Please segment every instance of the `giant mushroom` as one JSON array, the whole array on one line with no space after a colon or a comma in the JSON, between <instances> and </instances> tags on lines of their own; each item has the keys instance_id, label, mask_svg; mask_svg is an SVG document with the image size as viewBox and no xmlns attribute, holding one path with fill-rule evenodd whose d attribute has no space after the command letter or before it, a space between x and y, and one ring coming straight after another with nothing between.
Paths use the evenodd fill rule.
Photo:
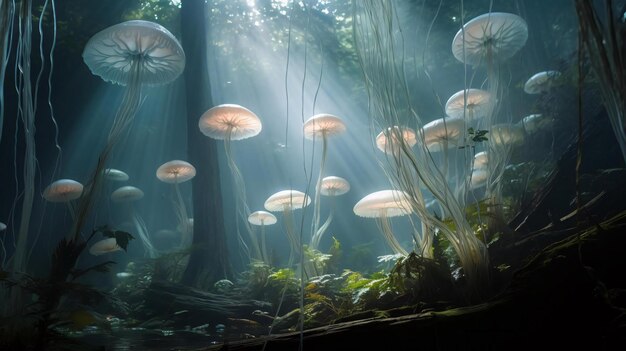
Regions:
<instances>
[{"instance_id":1,"label":"giant mushroom","mask_svg":"<svg viewBox=\"0 0 626 351\"><path fill-rule=\"evenodd\" d=\"M267 211L274 212L282 212L283 216L285 229L290 246L290 252L288 262L288 266L292 266L294 257L301 252L301 242L294 230L294 226L293 211L297 209L301 209L309 205L311 201L310 197L301 191L289 189L277 192L271 195L264 203L264 207Z\"/></svg>"},{"instance_id":2,"label":"giant mushroom","mask_svg":"<svg viewBox=\"0 0 626 351\"><path fill-rule=\"evenodd\" d=\"M369 194L357 202L353 209L354 212L357 216L376 219L379 229L385 240L394 253L405 257L408 253L397 240L391 228L390 218L400 216L409 215L412 211L410 202L406 193L398 190L384 190L375 192Z\"/></svg>"},{"instance_id":3,"label":"giant mushroom","mask_svg":"<svg viewBox=\"0 0 626 351\"><path fill-rule=\"evenodd\" d=\"M277 218L271 213L267 211L258 210L258 211L253 212L248 216L248 220L250 224L261 227L261 235L260 233L261 241L261 245L260 243L262 259L266 264L270 264L270 258L267 251L267 248L265 232L265 227L277 223Z\"/></svg>"},{"instance_id":4,"label":"giant mushroom","mask_svg":"<svg viewBox=\"0 0 626 351\"><path fill-rule=\"evenodd\" d=\"M246 220L250 213L248 205L244 180L232 156L231 145L231 140L241 140L256 136L262 131L262 124L258 116L250 110L240 105L234 104L222 104L213 107L203 113L199 120L199 129L204 135L210 138L224 141L225 152L227 161L233 180L233 190L236 196L235 204L236 208L236 213L239 219L236 219L238 236L241 243L244 243L239 230L240 219L244 223L250 239L253 245L255 255L260 258L260 248L254 244L255 240L249 222Z\"/></svg>"},{"instance_id":5,"label":"giant mushroom","mask_svg":"<svg viewBox=\"0 0 626 351\"><path fill-rule=\"evenodd\" d=\"M324 234L332 222L334 215L334 197L342 195L346 193L350 190L350 183L344 178L336 176L329 176L322 179L320 191L321 195L326 196L331 198L330 213L326 220L313 235L311 239L310 246L311 249L317 249Z\"/></svg>"},{"instance_id":6,"label":"giant mushroom","mask_svg":"<svg viewBox=\"0 0 626 351\"><path fill-rule=\"evenodd\" d=\"M313 116L304 122L303 129L304 137L315 142L318 138L322 140L322 149L321 158L318 176L316 183L314 198L314 205L313 222L312 237L316 235L320 222L320 205L321 185L327 156L328 138L337 135L344 133L346 129L344 122L338 117L331 114L321 113Z\"/></svg>"},{"instance_id":7,"label":"giant mushroom","mask_svg":"<svg viewBox=\"0 0 626 351\"><path fill-rule=\"evenodd\" d=\"M560 71L550 70L537 73L532 76L525 82L524 87L524 91L528 94L539 94L547 92L555 86L556 86L561 75Z\"/></svg>"},{"instance_id":8,"label":"giant mushroom","mask_svg":"<svg viewBox=\"0 0 626 351\"><path fill-rule=\"evenodd\" d=\"M149 237L146 223L144 221L134 207L133 203L143 198L145 193L139 188L132 186L122 186L111 193L111 201L118 203L122 203L126 204L126 211L129 215L137 234L140 238L146 252L151 259L157 257L157 251L153 245Z\"/></svg>"},{"instance_id":9,"label":"giant mushroom","mask_svg":"<svg viewBox=\"0 0 626 351\"><path fill-rule=\"evenodd\" d=\"M75 210L73 201L81 197L84 187L80 182L70 179L60 179L53 182L44 189L43 196L47 201L57 203L65 203L67 206L73 221L75 217Z\"/></svg>"},{"instance_id":10,"label":"giant mushroom","mask_svg":"<svg viewBox=\"0 0 626 351\"><path fill-rule=\"evenodd\" d=\"M131 20L114 25L97 33L90 38L85 47L82 56L84 61L94 75L99 76L105 81L121 85L126 87L122 103L119 107L109 134L107 147L111 148L129 128L140 105L142 85L155 86L166 84L172 82L183 72L185 65L185 56L182 47L176 38L165 28L157 23L141 20Z\"/></svg>"},{"instance_id":11,"label":"giant mushroom","mask_svg":"<svg viewBox=\"0 0 626 351\"><path fill-rule=\"evenodd\" d=\"M489 114L492 102L492 98L490 93L484 90L478 89L466 89L454 93L447 101L445 105L445 111L447 115L453 118L460 118L470 122L483 118Z\"/></svg>"},{"instance_id":12,"label":"giant mushroom","mask_svg":"<svg viewBox=\"0 0 626 351\"><path fill-rule=\"evenodd\" d=\"M174 195L174 199L173 201L179 226L186 226L188 222L188 217L186 205L181 193L179 184L191 180L196 174L196 170L194 166L188 162L181 160L171 160L159 166L156 172L156 176L160 181L173 185ZM184 249L191 243L190 228L182 228L183 237L181 241L181 245Z\"/></svg>"}]
</instances>

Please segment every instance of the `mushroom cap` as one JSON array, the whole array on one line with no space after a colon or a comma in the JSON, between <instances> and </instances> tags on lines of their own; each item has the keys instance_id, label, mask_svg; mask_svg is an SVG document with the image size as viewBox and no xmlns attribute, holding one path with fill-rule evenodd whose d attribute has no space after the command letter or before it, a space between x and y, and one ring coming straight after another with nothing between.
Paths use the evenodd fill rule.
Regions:
<instances>
[{"instance_id":1,"label":"mushroom cap","mask_svg":"<svg viewBox=\"0 0 626 351\"><path fill-rule=\"evenodd\" d=\"M43 196L47 201L54 202L68 202L72 200L78 199L82 195L83 189L83 185L76 181L69 179L60 179L50 184L43 192Z\"/></svg>"},{"instance_id":2,"label":"mushroom cap","mask_svg":"<svg viewBox=\"0 0 626 351\"><path fill-rule=\"evenodd\" d=\"M447 148L451 148L456 147L464 132L465 128L465 121L461 118L444 118L446 117L434 120L424 125L422 129L425 144L431 152L441 151L444 146L443 143L447 142Z\"/></svg>"},{"instance_id":3,"label":"mushroom cap","mask_svg":"<svg viewBox=\"0 0 626 351\"><path fill-rule=\"evenodd\" d=\"M401 147L400 140L400 136L409 148L414 146L417 142L416 135L415 131L409 127L405 127L393 126L394 127L389 127L378 134L375 141L378 149L387 154L397 153Z\"/></svg>"},{"instance_id":4,"label":"mushroom cap","mask_svg":"<svg viewBox=\"0 0 626 351\"><path fill-rule=\"evenodd\" d=\"M363 217L376 218L384 216L389 217L401 216L406 215L412 212L411 206L406 193L402 191L392 190L382 190L368 195L363 198L354 206L353 210L356 215Z\"/></svg>"},{"instance_id":5,"label":"mushroom cap","mask_svg":"<svg viewBox=\"0 0 626 351\"><path fill-rule=\"evenodd\" d=\"M178 40L165 28L157 23L141 20L131 20L111 26L93 35L87 43L82 54L84 61L94 75L100 76L104 81L122 85L130 84L133 74L133 62L139 65L139 83L152 86L166 84L174 80L183 72L185 65L185 54Z\"/></svg>"},{"instance_id":6,"label":"mushroom cap","mask_svg":"<svg viewBox=\"0 0 626 351\"><path fill-rule=\"evenodd\" d=\"M264 208L268 211L274 212L277 211L282 211L288 209L294 210L295 209L299 209L305 207L309 205L311 201L310 197L302 192L295 190L282 190L272 195L266 200L264 204Z\"/></svg>"},{"instance_id":7,"label":"mushroom cap","mask_svg":"<svg viewBox=\"0 0 626 351\"><path fill-rule=\"evenodd\" d=\"M211 138L221 140L225 139L236 140L241 140L258 135L262 129L262 124L258 116L248 109L242 106L234 104L221 104L213 107L206 111L199 119L199 129L205 135Z\"/></svg>"},{"instance_id":8,"label":"mushroom cap","mask_svg":"<svg viewBox=\"0 0 626 351\"><path fill-rule=\"evenodd\" d=\"M531 134L543 129L550 128L554 123L554 119L542 114L532 114L523 118L521 123L526 133Z\"/></svg>"},{"instance_id":9,"label":"mushroom cap","mask_svg":"<svg viewBox=\"0 0 626 351\"><path fill-rule=\"evenodd\" d=\"M276 223L277 219L272 213L265 211L259 210L261 211L256 211L252 213L248 216L248 220L251 224L259 226L268 225L272 225Z\"/></svg>"},{"instance_id":10,"label":"mushroom cap","mask_svg":"<svg viewBox=\"0 0 626 351\"><path fill-rule=\"evenodd\" d=\"M558 71L551 70L537 73L531 77L527 80L524 86L524 91L528 94L537 94L548 91L556 85L556 81L562 74Z\"/></svg>"},{"instance_id":11,"label":"mushroom cap","mask_svg":"<svg viewBox=\"0 0 626 351\"><path fill-rule=\"evenodd\" d=\"M329 114L317 114L308 119L303 126L304 137L312 140L317 137L321 137L335 135L345 132L346 128L345 124L339 117Z\"/></svg>"},{"instance_id":12,"label":"mushroom cap","mask_svg":"<svg viewBox=\"0 0 626 351\"><path fill-rule=\"evenodd\" d=\"M509 145L516 146L522 144L524 141L525 136L523 127L517 124L495 124L490 128L488 136L491 143L497 145Z\"/></svg>"},{"instance_id":13,"label":"mushroom cap","mask_svg":"<svg viewBox=\"0 0 626 351\"><path fill-rule=\"evenodd\" d=\"M163 164L157 169L156 173L156 177L160 180L166 183L181 183L189 180L193 178L196 174L196 170L194 166L187 162L182 160L173 160L167 162Z\"/></svg>"},{"instance_id":14,"label":"mushroom cap","mask_svg":"<svg viewBox=\"0 0 626 351\"><path fill-rule=\"evenodd\" d=\"M474 155L474 160L473 169L477 169L486 168L486 167L488 163L488 155L487 151L481 151L483 152L479 152Z\"/></svg>"},{"instance_id":15,"label":"mushroom cap","mask_svg":"<svg viewBox=\"0 0 626 351\"><path fill-rule=\"evenodd\" d=\"M326 196L337 196L342 195L346 193L350 190L350 186L349 182L345 179L337 176L329 176L324 178L323 178L321 183L320 194Z\"/></svg>"},{"instance_id":16,"label":"mushroom cap","mask_svg":"<svg viewBox=\"0 0 626 351\"><path fill-rule=\"evenodd\" d=\"M104 170L104 174L105 178L112 181L121 181L119 182L128 181L130 176L126 173L118 169L108 168Z\"/></svg>"},{"instance_id":17,"label":"mushroom cap","mask_svg":"<svg viewBox=\"0 0 626 351\"><path fill-rule=\"evenodd\" d=\"M122 249L117 243L116 238L106 238L95 243L90 247L89 252L91 254L97 256L107 253L122 250Z\"/></svg>"},{"instance_id":18,"label":"mushroom cap","mask_svg":"<svg viewBox=\"0 0 626 351\"><path fill-rule=\"evenodd\" d=\"M468 111L465 112L465 117L469 121L475 120L484 117L489 111L491 100L491 95L489 92L479 89L468 89L459 91L451 96L447 101L445 107L445 111L448 116L455 118L464 118L464 104ZM471 116L469 112L473 112Z\"/></svg>"},{"instance_id":19,"label":"mushroom cap","mask_svg":"<svg viewBox=\"0 0 626 351\"><path fill-rule=\"evenodd\" d=\"M0 223L0 232L4 231L4 229L5 231L7 227L5 223L1 222Z\"/></svg>"},{"instance_id":20,"label":"mushroom cap","mask_svg":"<svg viewBox=\"0 0 626 351\"><path fill-rule=\"evenodd\" d=\"M133 186L124 186L115 190L111 195L111 200L114 202L128 202L135 201L140 199L144 197L144 192L138 188Z\"/></svg>"},{"instance_id":21,"label":"mushroom cap","mask_svg":"<svg viewBox=\"0 0 626 351\"><path fill-rule=\"evenodd\" d=\"M485 185L487 181L488 177L488 170L484 168L480 168L482 169L474 169L471 176L470 183L470 189L472 189L473 190Z\"/></svg>"},{"instance_id":22,"label":"mushroom cap","mask_svg":"<svg viewBox=\"0 0 626 351\"><path fill-rule=\"evenodd\" d=\"M511 57L521 48L525 45L528 37L528 29L526 21L519 16L511 13L491 12L476 17L466 23L463 28L457 32L452 42L452 51L455 58L460 61L468 64L475 65L482 63L489 63L484 60L489 57L494 61L503 61Z\"/></svg>"}]
</instances>

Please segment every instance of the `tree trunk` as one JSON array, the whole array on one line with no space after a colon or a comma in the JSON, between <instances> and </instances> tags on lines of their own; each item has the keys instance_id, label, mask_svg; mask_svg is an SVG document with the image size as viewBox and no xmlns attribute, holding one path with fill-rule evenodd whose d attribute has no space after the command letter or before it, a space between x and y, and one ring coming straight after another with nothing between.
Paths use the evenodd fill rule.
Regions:
<instances>
[{"instance_id":1,"label":"tree trunk","mask_svg":"<svg viewBox=\"0 0 626 351\"><path fill-rule=\"evenodd\" d=\"M182 0L181 21L182 42L186 57L186 65L184 75L186 88L188 161L195 166L197 173L192 181L193 225L193 236L192 249L186 270L180 283L197 287L202 287L229 276L231 268L228 258L226 238L223 218L222 199L219 173L218 157L216 141L203 135L198 128L198 121L203 112L213 105L207 67L207 35L205 15L207 13L204 0Z\"/></svg>"}]
</instances>

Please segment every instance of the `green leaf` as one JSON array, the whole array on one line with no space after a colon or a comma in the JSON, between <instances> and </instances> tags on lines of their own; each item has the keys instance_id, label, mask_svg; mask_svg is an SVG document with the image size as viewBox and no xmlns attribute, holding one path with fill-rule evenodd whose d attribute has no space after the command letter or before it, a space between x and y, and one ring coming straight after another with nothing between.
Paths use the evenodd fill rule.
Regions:
<instances>
[{"instance_id":1,"label":"green leaf","mask_svg":"<svg viewBox=\"0 0 626 351\"><path fill-rule=\"evenodd\" d=\"M135 239L130 233L123 231L119 230L111 229L105 226L97 229L99 231L103 234L103 236L111 238L115 238L117 243L122 249L126 251L129 241Z\"/></svg>"}]
</instances>

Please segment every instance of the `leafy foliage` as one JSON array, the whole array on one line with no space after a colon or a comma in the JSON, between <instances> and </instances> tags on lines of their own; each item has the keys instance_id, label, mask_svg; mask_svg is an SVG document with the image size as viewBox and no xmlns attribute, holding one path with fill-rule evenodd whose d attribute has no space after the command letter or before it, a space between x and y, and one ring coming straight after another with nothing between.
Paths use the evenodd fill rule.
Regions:
<instances>
[{"instance_id":1,"label":"leafy foliage","mask_svg":"<svg viewBox=\"0 0 626 351\"><path fill-rule=\"evenodd\" d=\"M488 130L474 129L473 127L469 127L467 132L470 143L466 145L459 146L459 149L463 149L467 147L471 147L474 148L478 142L479 143L480 143L488 140L487 135L489 131Z\"/></svg>"},{"instance_id":2,"label":"leafy foliage","mask_svg":"<svg viewBox=\"0 0 626 351\"><path fill-rule=\"evenodd\" d=\"M135 239L130 233L123 231L111 228L105 225L98 227L93 231L96 233L101 233L105 237L111 238L115 238L118 246L119 246L126 252L129 241Z\"/></svg>"}]
</instances>

